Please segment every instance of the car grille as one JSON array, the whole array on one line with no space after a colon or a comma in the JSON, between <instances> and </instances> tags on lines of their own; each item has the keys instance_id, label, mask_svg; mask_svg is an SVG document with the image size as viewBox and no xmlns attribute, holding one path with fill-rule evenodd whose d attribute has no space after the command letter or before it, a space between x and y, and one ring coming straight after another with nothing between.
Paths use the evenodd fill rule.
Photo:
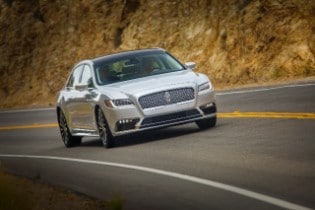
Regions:
<instances>
[{"instance_id":1,"label":"car grille","mask_svg":"<svg viewBox=\"0 0 315 210\"><path fill-rule=\"evenodd\" d=\"M193 88L183 88L179 89L176 89L165 91L155 93L143 96L139 98L139 102L143 110L144 109L151 108L165 105L174 104L186 101L193 100L195 96Z\"/></svg>"},{"instance_id":2,"label":"car grille","mask_svg":"<svg viewBox=\"0 0 315 210\"><path fill-rule=\"evenodd\" d=\"M150 127L161 126L173 123L185 121L191 119L197 118L202 116L199 112L198 110L194 109L191 110L174 113L163 115L151 117L146 118L142 121L141 128L146 128Z\"/></svg>"}]
</instances>

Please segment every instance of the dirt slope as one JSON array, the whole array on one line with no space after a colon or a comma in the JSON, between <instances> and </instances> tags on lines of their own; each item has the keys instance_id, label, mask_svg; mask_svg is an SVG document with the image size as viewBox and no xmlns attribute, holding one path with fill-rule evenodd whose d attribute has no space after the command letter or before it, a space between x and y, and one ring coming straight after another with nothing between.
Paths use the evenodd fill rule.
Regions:
<instances>
[{"instance_id":1,"label":"dirt slope","mask_svg":"<svg viewBox=\"0 0 315 210\"><path fill-rule=\"evenodd\" d=\"M109 198L99 199L94 199L90 197L67 190L61 187L52 186L41 180L40 177L33 179L15 176L6 172L0 164L0 209L3 210L75 210L116 210L123 209L124 205L124 200L120 194L113 193Z\"/></svg>"},{"instance_id":2,"label":"dirt slope","mask_svg":"<svg viewBox=\"0 0 315 210\"><path fill-rule=\"evenodd\" d=\"M159 0L47 0L0 0L0 98L0 108L23 106L42 106L53 105L57 92L62 86L73 65L82 59L91 58L112 52L137 48L160 47L167 49L182 61L195 61L199 67L198 71L206 73L210 76L217 87L224 87L230 85L247 84L314 76L315 70L315 0L232 0L228 1L212 0L171 0L167 1Z\"/></svg>"}]
</instances>

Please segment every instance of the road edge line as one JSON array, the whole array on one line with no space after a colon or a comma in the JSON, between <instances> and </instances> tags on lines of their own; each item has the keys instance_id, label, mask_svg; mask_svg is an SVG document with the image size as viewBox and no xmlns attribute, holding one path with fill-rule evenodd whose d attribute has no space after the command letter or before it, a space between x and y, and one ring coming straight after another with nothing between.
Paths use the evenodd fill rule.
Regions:
<instances>
[{"instance_id":1,"label":"road edge line","mask_svg":"<svg viewBox=\"0 0 315 210\"><path fill-rule=\"evenodd\" d=\"M258 87L251 89L251 88L243 90L235 90L221 91L217 91L215 95L217 96L221 96L237 94L251 93L258 92L268 91L282 89L289 88L302 87L315 86L315 84L313 83L309 83L305 84L287 85L282 86L272 87Z\"/></svg>"},{"instance_id":2,"label":"road edge line","mask_svg":"<svg viewBox=\"0 0 315 210\"><path fill-rule=\"evenodd\" d=\"M313 209L283 200L259 193L230 185L210 180L196 177L189 175L182 174L174 172L171 172L163 170L140 166L118 163L103 161L91 160L71 158L51 156L22 155L8 154L0 154L0 157L5 158L20 158L39 159L54 160L74 162L92 164L108 166L129 169L141 171L155 174L167 176L179 179L212 187L230 192L261 201L276 206L288 209L313 210Z\"/></svg>"}]
</instances>

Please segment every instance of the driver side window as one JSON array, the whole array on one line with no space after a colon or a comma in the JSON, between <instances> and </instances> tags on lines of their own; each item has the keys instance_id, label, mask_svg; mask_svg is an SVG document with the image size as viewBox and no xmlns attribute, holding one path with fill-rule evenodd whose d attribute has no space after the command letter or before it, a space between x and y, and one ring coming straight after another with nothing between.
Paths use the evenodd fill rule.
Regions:
<instances>
[{"instance_id":1,"label":"driver side window","mask_svg":"<svg viewBox=\"0 0 315 210\"><path fill-rule=\"evenodd\" d=\"M73 72L66 86L68 88L74 88L74 86L78 84L80 80L81 73L83 68L83 65L82 65L80 66L79 66L73 70Z\"/></svg>"},{"instance_id":2,"label":"driver side window","mask_svg":"<svg viewBox=\"0 0 315 210\"><path fill-rule=\"evenodd\" d=\"M93 88L94 86L92 78L91 69L89 65L85 65L83 71L81 81L81 83L88 86L88 88Z\"/></svg>"}]
</instances>

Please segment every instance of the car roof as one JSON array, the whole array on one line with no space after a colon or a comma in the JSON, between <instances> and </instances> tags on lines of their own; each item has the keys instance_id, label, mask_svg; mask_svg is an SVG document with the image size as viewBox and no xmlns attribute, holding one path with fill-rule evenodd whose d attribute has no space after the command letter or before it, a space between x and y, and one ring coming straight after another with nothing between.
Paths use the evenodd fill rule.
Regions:
<instances>
[{"instance_id":1,"label":"car roof","mask_svg":"<svg viewBox=\"0 0 315 210\"><path fill-rule=\"evenodd\" d=\"M161 48L151 48L149 49L142 49L126 51L116 53L107 55L100 57L92 59L91 60L94 64L101 63L108 60L116 59L127 56L133 55L148 54L156 52L165 52L167 51Z\"/></svg>"}]
</instances>

